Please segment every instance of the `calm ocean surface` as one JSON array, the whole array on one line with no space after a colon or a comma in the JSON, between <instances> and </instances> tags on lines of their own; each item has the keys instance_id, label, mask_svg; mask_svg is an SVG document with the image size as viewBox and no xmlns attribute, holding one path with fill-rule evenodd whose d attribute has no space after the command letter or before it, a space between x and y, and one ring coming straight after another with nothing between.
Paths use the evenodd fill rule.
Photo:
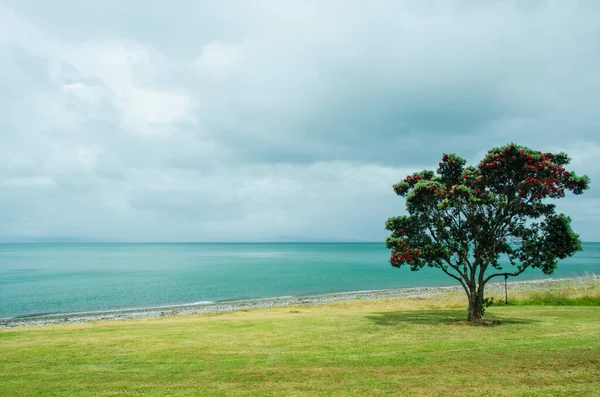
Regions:
<instances>
[{"instance_id":1,"label":"calm ocean surface","mask_svg":"<svg viewBox=\"0 0 600 397\"><path fill-rule=\"evenodd\" d=\"M455 285L455 282L434 269L428 269L418 272L392 268L388 262L389 252L382 243L201 243L197 244L0 244L0 318L45 314L148 307L199 302L319 294L393 288ZM582 252L561 262L553 278L600 274L600 243L586 243ZM535 269L524 273L518 280L546 278L540 271Z\"/></svg>"}]
</instances>

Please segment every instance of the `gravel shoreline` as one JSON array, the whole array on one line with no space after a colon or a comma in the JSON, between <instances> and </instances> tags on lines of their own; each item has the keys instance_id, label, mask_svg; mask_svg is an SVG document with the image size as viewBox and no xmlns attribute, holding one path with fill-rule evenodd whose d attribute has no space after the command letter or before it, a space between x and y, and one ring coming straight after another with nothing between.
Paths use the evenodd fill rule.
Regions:
<instances>
[{"instance_id":1,"label":"gravel shoreline","mask_svg":"<svg viewBox=\"0 0 600 397\"><path fill-rule=\"evenodd\" d=\"M396 299L430 296L463 291L461 286L452 286L448 287L423 287L337 293L322 295L286 297L208 303L177 305L161 307L75 313L46 315L5 319L0 319L0 329L29 326L39 326L53 324L68 324L97 321L129 320L135 319L195 314L229 312L243 310L260 309L287 306L310 306L333 302L353 300L375 300L387 298ZM560 279L549 279L509 282L509 291L522 290L533 290L543 288L569 280L577 280L577 278L564 278ZM504 290L504 282L490 284L486 286L486 291L493 291Z\"/></svg>"}]
</instances>

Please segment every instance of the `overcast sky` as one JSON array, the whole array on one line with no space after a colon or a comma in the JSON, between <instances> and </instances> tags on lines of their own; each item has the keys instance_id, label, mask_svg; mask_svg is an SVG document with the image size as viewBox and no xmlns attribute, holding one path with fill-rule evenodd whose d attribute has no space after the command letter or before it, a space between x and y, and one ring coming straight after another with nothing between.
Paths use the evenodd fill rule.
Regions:
<instances>
[{"instance_id":1,"label":"overcast sky","mask_svg":"<svg viewBox=\"0 0 600 397\"><path fill-rule=\"evenodd\" d=\"M404 203L390 188L408 173L425 168L435 169L443 152L455 152L474 163L491 147L514 141L540 150L565 151L573 158L572 168L593 178L590 192L564 200L559 207L573 217L575 230L587 241L600 241L600 118L600 1L586 1L306 1L244 1L0 0L0 241L165 241L384 240L386 217L403 213Z\"/></svg>"}]
</instances>

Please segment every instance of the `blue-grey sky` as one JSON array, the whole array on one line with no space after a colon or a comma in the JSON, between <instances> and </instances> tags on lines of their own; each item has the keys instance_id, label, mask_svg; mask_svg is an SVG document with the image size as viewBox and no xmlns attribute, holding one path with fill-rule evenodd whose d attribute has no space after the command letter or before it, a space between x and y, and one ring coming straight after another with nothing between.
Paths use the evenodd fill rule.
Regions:
<instances>
[{"instance_id":1,"label":"blue-grey sky","mask_svg":"<svg viewBox=\"0 0 600 397\"><path fill-rule=\"evenodd\" d=\"M475 163L488 148L512 141L542 150L565 151L573 157L572 168L593 178L590 192L563 200L559 207L573 217L575 230L587 241L600 241L600 166L600 3L596 1L308 1L228 1L17 0L0 2L0 241L88 240L146 241L384 240L384 219L403 212L404 204L390 186L415 170L436 167L442 152L455 152Z\"/></svg>"}]
</instances>

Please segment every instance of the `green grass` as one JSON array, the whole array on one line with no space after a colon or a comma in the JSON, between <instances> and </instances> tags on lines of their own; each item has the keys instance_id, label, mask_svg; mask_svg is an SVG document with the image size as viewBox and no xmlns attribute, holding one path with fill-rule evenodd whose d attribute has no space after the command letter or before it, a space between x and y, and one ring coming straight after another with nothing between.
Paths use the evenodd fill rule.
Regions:
<instances>
[{"instance_id":1,"label":"green grass","mask_svg":"<svg viewBox=\"0 0 600 397\"><path fill-rule=\"evenodd\" d=\"M509 305L543 305L566 306L600 306L600 276L588 276L582 278L566 280L558 282L540 290L528 291L517 293L516 297L508 299ZM505 299L497 294L490 297L494 299L493 306L501 306L505 305Z\"/></svg>"},{"instance_id":2,"label":"green grass","mask_svg":"<svg viewBox=\"0 0 600 397\"><path fill-rule=\"evenodd\" d=\"M486 315L496 326L476 327L465 325L466 308L456 307L452 296L395 300L342 302L314 307L292 307L234 313L24 328L0 330L0 396L190 396L194 395L279 396L392 396L404 395L461 396L594 396L600 389L600 306L516 306L488 307Z\"/></svg>"},{"instance_id":3,"label":"green grass","mask_svg":"<svg viewBox=\"0 0 600 397\"><path fill-rule=\"evenodd\" d=\"M600 306L600 297L596 296L587 296L573 297L557 295L550 292L545 292L541 293L535 293L526 299L521 299L509 300L509 304L518 305L543 305L566 306ZM502 302L498 302L498 306L505 304Z\"/></svg>"}]
</instances>

